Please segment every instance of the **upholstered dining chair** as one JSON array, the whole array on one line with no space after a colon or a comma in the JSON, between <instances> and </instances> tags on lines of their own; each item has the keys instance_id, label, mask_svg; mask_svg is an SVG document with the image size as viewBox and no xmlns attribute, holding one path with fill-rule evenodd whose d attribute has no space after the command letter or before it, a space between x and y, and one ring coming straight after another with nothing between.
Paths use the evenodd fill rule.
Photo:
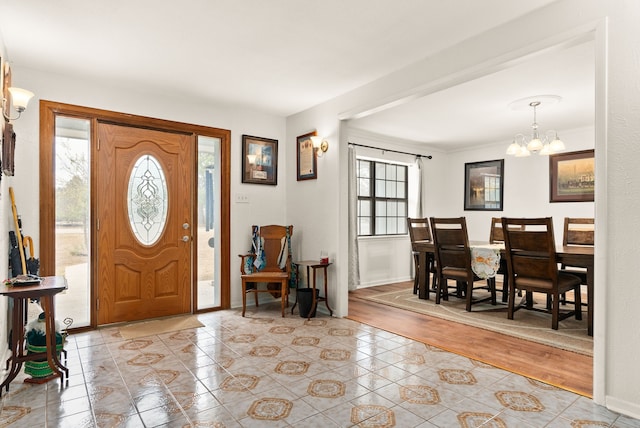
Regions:
<instances>
[{"instance_id":1,"label":"upholstered dining chair","mask_svg":"<svg viewBox=\"0 0 640 428\"><path fill-rule=\"evenodd\" d=\"M416 242L421 241L432 242L432 236L430 230L428 218L407 218L407 222L411 244L412 244L412 254L414 262L414 281L413 294L417 294L420 277L419 279L419 252L415 247ZM426 269L433 274L432 285L432 289L435 289L436 281L435 257L434 253L427 253L426 258ZM426 284L427 288L430 284Z\"/></svg>"},{"instance_id":2,"label":"upholstered dining chair","mask_svg":"<svg viewBox=\"0 0 640 428\"><path fill-rule=\"evenodd\" d=\"M258 293L269 293L275 298L281 298L281 304L282 318L285 314L285 303L288 307L289 283L292 274L291 257L291 244L290 239L293 233L293 226L270 225L258 227L254 225L252 229L252 250L249 254L239 255L241 262L242 295L243 303L242 316L245 317L246 307L246 296L249 292L254 294L255 306L259 307L258 298ZM262 283L266 284L266 288L259 288Z\"/></svg>"},{"instance_id":3,"label":"upholstered dining chair","mask_svg":"<svg viewBox=\"0 0 640 428\"><path fill-rule=\"evenodd\" d=\"M504 236L501 218L493 217L491 221L491 226L489 238L489 244L504 244ZM500 261L500 266L497 273L503 276L502 296L502 302L507 302L508 298L508 283L509 278L507 270L506 260L503 256ZM513 226L514 228L522 230L525 226Z\"/></svg>"},{"instance_id":4,"label":"upholstered dining chair","mask_svg":"<svg viewBox=\"0 0 640 428\"><path fill-rule=\"evenodd\" d=\"M486 285L478 286L473 285L479 281L484 281L473 272L471 265L471 254L465 217L453 218L438 218L430 217L432 235L434 240L437 278L436 304L440 303L441 298L448 301L449 291L448 280L456 280L456 296L460 297L464 296L466 300L466 310L471 311L472 305L478 303L490 300L492 305L496 304L495 278L486 278ZM473 299L473 290L484 289L489 291L490 295L483 298Z\"/></svg>"},{"instance_id":5,"label":"upholstered dining chair","mask_svg":"<svg viewBox=\"0 0 640 428\"><path fill-rule=\"evenodd\" d=\"M577 320L581 320L581 310L579 289L581 281L579 277L564 272L560 272L557 265L553 224L551 217L541 218L509 218L503 217L502 222L505 240L505 252L509 278L508 319L514 319L514 312L523 307L515 304L516 289L526 292L526 309L549 312L546 307L540 308L534 307L533 300L533 292L543 293L551 297L551 327L556 331L559 326L559 321L574 316ZM560 295L568 291L576 291L575 310L560 314ZM515 229L511 226L524 226L524 230Z\"/></svg>"}]
</instances>

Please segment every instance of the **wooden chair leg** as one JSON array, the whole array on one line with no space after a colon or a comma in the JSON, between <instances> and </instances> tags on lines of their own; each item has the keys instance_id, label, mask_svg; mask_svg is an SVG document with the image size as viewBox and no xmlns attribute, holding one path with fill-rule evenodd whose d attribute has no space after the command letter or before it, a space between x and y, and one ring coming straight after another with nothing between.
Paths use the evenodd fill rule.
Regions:
<instances>
[{"instance_id":1,"label":"wooden chair leg","mask_svg":"<svg viewBox=\"0 0 640 428\"><path fill-rule=\"evenodd\" d=\"M506 273L503 277L502 297L502 302L507 302L508 300L509 280L507 275Z\"/></svg>"},{"instance_id":2,"label":"wooden chair leg","mask_svg":"<svg viewBox=\"0 0 640 428\"><path fill-rule=\"evenodd\" d=\"M414 252L413 256L414 262L414 277L413 294L417 294L418 293L419 277L419 271L418 254Z\"/></svg>"},{"instance_id":3,"label":"wooden chair leg","mask_svg":"<svg viewBox=\"0 0 640 428\"><path fill-rule=\"evenodd\" d=\"M473 280L471 280L466 282L466 310L467 312L471 312L472 301L473 297ZM460 285L458 282L458 290L460 290Z\"/></svg>"},{"instance_id":4,"label":"wooden chair leg","mask_svg":"<svg viewBox=\"0 0 640 428\"><path fill-rule=\"evenodd\" d=\"M242 313L242 317L245 317L246 307L246 283L244 279L242 281L242 300L243 306Z\"/></svg>"},{"instance_id":5,"label":"wooden chair leg","mask_svg":"<svg viewBox=\"0 0 640 428\"><path fill-rule=\"evenodd\" d=\"M254 295L255 306L257 307L259 306L258 291L257 292L258 287L258 283L256 283L254 284L255 290L253 293Z\"/></svg>"},{"instance_id":6,"label":"wooden chair leg","mask_svg":"<svg viewBox=\"0 0 640 428\"><path fill-rule=\"evenodd\" d=\"M508 319L512 320L514 319L515 305L515 287L512 285L510 285L508 293Z\"/></svg>"},{"instance_id":7,"label":"wooden chair leg","mask_svg":"<svg viewBox=\"0 0 640 428\"><path fill-rule=\"evenodd\" d=\"M559 311L560 303L559 298L560 300L559 293L558 295L557 293L553 295L552 299L552 329L557 330L558 330L559 322Z\"/></svg>"},{"instance_id":8,"label":"wooden chair leg","mask_svg":"<svg viewBox=\"0 0 640 428\"><path fill-rule=\"evenodd\" d=\"M582 314L581 293L581 285L579 285L575 288L574 292L575 316L576 320L582 320Z\"/></svg>"},{"instance_id":9,"label":"wooden chair leg","mask_svg":"<svg viewBox=\"0 0 640 428\"><path fill-rule=\"evenodd\" d=\"M285 316L285 299L287 299L286 294L286 288L285 290L287 280L283 280L282 282L281 280L281 311L283 319Z\"/></svg>"},{"instance_id":10,"label":"wooden chair leg","mask_svg":"<svg viewBox=\"0 0 640 428\"><path fill-rule=\"evenodd\" d=\"M494 278L490 278L486 281L488 281L488 286L490 287L491 299L491 304L495 306L497 304L496 293L496 283L495 276Z\"/></svg>"}]
</instances>

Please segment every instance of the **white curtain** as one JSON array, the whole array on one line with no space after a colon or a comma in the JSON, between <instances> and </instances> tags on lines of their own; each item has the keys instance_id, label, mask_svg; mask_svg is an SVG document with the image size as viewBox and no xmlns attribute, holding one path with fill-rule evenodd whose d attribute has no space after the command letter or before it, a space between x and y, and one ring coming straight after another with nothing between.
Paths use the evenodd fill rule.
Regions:
<instances>
[{"instance_id":1,"label":"white curtain","mask_svg":"<svg viewBox=\"0 0 640 428\"><path fill-rule=\"evenodd\" d=\"M423 205L423 164L421 156L417 156L415 162L417 166L418 170L418 175L417 190L418 194L417 197L416 218L423 218L423 212L424 214Z\"/></svg>"},{"instance_id":2,"label":"white curtain","mask_svg":"<svg viewBox=\"0 0 640 428\"><path fill-rule=\"evenodd\" d=\"M349 219L349 225L348 229L349 237L349 244L348 281L348 290L356 290L360 283L359 258L358 239L357 216L357 170L356 151L354 146L348 145L349 178L348 193L349 207L348 211Z\"/></svg>"}]
</instances>

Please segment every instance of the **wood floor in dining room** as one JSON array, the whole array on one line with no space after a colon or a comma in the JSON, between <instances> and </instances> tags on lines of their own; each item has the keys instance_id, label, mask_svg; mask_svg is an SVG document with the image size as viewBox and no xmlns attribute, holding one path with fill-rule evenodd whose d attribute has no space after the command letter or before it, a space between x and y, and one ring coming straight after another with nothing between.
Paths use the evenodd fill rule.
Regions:
<instances>
[{"instance_id":1,"label":"wood floor in dining room","mask_svg":"<svg viewBox=\"0 0 640 428\"><path fill-rule=\"evenodd\" d=\"M588 397L592 397L593 371L593 361L592 357L571 352L474 327L469 326L365 300L360 297L378 293L395 291L413 287L413 282L400 283L364 288L349 293L349 313L347 318L380 328L406 337L516 373L554 385Z\"/></svg>"}]
</instances>

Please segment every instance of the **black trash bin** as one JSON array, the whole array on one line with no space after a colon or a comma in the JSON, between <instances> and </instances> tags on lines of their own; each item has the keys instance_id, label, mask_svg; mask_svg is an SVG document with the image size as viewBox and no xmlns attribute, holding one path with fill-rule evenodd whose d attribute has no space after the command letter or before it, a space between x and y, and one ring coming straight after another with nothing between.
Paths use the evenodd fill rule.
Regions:
<instances>
[{"instance_id":1,"label":"black trash bin","mask_svg":"<svg viewBox=\"0 0 640 428\"><path fill-rule=\"evenodd\" d=\"M317 301L319 295L319 291L320 290L316 289L316 305L312 309L313 298L313 294L311 293L315 290L312 288L301 288L297 290L297 298L299 306L299 312L300 316L304 318L315 317L316 313Z\"/></svg>"}]
</instances>

